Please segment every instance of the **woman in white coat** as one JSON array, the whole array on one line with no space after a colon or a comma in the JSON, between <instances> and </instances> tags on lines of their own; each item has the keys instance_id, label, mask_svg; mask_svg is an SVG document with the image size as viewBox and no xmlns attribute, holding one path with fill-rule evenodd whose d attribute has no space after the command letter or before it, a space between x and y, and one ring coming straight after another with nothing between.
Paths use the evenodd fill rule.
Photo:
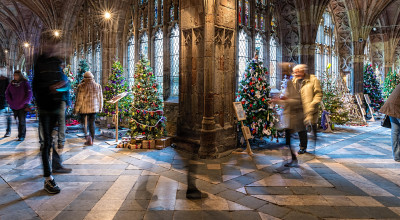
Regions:
<instances>
[{"instance_id":1,"label":"woman in white coat","mask_svg":"<svg viewBox=\"0 0 400 220\"><path fill-rule=\"evenodd\" d=\"M100 85L94 81L94 75L89 71L84 74L83 82L78 85L76 102L75 105L74 113L77 114L79 113L81 116L83 126L86 139L85 145L92 145L93 143L95 131L95 118L96 114L102 111L103 104L103 100L102 89ZM88 135L87 129L87 125L89 125L89 129L90 135Z\"/></svg>"}]
</instances>

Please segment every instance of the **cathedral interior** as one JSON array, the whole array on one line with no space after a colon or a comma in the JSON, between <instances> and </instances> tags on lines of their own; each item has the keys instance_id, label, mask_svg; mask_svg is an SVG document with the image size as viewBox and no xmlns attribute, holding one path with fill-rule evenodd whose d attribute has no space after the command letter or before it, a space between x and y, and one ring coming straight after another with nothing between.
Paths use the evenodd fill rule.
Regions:
<instances>
[{"instance_id":1,"label":"cathedral interior","mask_svg":"<svg viewBox=\"0 0 400 220\"><path fill-rule=\"evenodd\" d=\"M257 51L258 58L267 69L271 91L279 91L285 75L284 63L307 64L309 73L322 80L341 81L350 95L363 94L364 68L366 63L371 64L378 80L382 83L391 71L400 71L400 0L63 0L0 0L0 74L12 77L15 70L20 70L28 77L34 74L35 59L47 42L56 40L64 67L69 66L74 73L79 72L79 62L85 59L97 83L104 87L108 82L113 63L117 60L121 63L124 75L130 87L134 85L135 66L143 57L149 60L158 83L166 117L166 132L174 144L162 150L129 150L106 144L106 138L98 137L92 146L82 147L82 138L73 133L67 133L67 141L62 153L64 164L72 169L72 173L54 175L63 191L51 197L43 191L42 170L38 140L38 122L35 118L27 119L27 139L23 142L15 142L14 137L0 138L0 219L263 219L400 219L400 164L392 159L391 130L381 127L380 122L368 122L368 126L337 126L333 133L320 133L312 153L299 155L299 166L278 172L281 167L283 155L280 143L273 142L261 143L252 142L254 155L232 153L240 143L238 121L232 104L236 99L240 82L244 77L248 62ZM184 197L190 181L194 181L205 196L193 201ZM0 131L5 131L4 117L0 114ZM331 78L323 79L327 71ZM17 130L14 122L13 136Z\"/></svg>"}]
</instances>

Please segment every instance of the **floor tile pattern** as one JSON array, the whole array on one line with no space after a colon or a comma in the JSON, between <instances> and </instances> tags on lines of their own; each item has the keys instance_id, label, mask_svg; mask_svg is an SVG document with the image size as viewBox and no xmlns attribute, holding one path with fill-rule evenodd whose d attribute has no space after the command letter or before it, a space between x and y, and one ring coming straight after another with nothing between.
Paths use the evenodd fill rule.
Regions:
<instances>
[{"instance_id":1,"label":"floor tile pattern","mask_svg":"<svg viewBox=\"0 0 400 220\"><path fill-rule=\"evenodd\" d=\"M200 159L188 153L169 147L162 150L130 150L108 145L102 137L97 137L93 146L83 146L84 140L75 133L68 133L66 146L62 151L64 165L73 169L72 173L55 175L55 179L62 189L61 194L49 195L43 190L42 168L37 135L37 121L29 118L27 138L24 142L16 141L16 125L13 124L12 137L0 139L0 219L137 219L219 219L364 219L374 218L385 219L400 219L400 164L392 159L390 130L382 127L376 122L364 127L354 127L338 126L333 133L319 133L316 144L310 139L309 154L299 155L299 167L287 168L282 165L288 160L288 151L283 144L269 141L253 143L254 156L232 154L218 159ZM195 178L196 186L209 197L198 200L186 200L187 178ZM4 130L4 124L0 124L0 131ZM295 136L294 144L299 145Z\"/></svg>"}]
</instances>

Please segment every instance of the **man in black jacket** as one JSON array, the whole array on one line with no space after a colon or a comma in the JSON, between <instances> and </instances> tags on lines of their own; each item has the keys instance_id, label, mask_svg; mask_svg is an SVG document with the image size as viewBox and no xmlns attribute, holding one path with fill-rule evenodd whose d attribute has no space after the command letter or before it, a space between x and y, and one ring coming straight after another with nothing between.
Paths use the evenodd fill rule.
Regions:
<instances>
[{"instance_id":1,"label":"man in black jacket","mask_svg":"<svg viewBox=\"0 0 400 220\"><path fill-rule=\"evenodd\" d=\"M5 133L4 137L9 137L11 134L11 119L10 112L9 114L6 110L7 105L5 97L5 92L9 84L9 79L6 77L2 75L0 77L0 112L5 112L6 116L7 124L6 135Z\"/></svg>"},{"instance_id":2,"label":"man in black jacket","mask_svg":"<svg viewBox=\"0 0 400 220\"><path fill-rule=\"evenodd\" d=\"M69 95L69 84L68 79L63 72L61 66L62 61L53 54L53 53L58 47L50 42L43 49L43 53L37 58L34 69L33 88L33 93L36 99L39 115L39 133L42 133L43 143L41 147L42 155L42 159L45 179L44 188L47 192L54 194L60 192L60 189L52 176L52 172L66 173L71 172L71 169L64 168L61 164L61 159L54 146L52 134L55 124L60 118L65 110L65 106L68 101ZM50 164L49 157L51 148L53 149L52 160L52 169L50 169Z\"/></svg>"}]
</instances>

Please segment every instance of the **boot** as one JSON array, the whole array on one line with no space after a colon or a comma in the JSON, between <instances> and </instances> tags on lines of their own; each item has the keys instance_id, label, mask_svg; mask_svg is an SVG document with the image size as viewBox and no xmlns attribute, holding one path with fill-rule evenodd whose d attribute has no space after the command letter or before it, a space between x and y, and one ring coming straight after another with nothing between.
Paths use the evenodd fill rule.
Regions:
<instances>
[{"instance_id":1,"label":"boot","mask_svg":"<svg viewBox=\"0 0 400 220\"><path fill-rule=\"evenodd\" d=\"M86 140L85 145L86 145L90 146L93 145L92 139L91 136L86 136Z\"/></svg>"}]
</instances>

